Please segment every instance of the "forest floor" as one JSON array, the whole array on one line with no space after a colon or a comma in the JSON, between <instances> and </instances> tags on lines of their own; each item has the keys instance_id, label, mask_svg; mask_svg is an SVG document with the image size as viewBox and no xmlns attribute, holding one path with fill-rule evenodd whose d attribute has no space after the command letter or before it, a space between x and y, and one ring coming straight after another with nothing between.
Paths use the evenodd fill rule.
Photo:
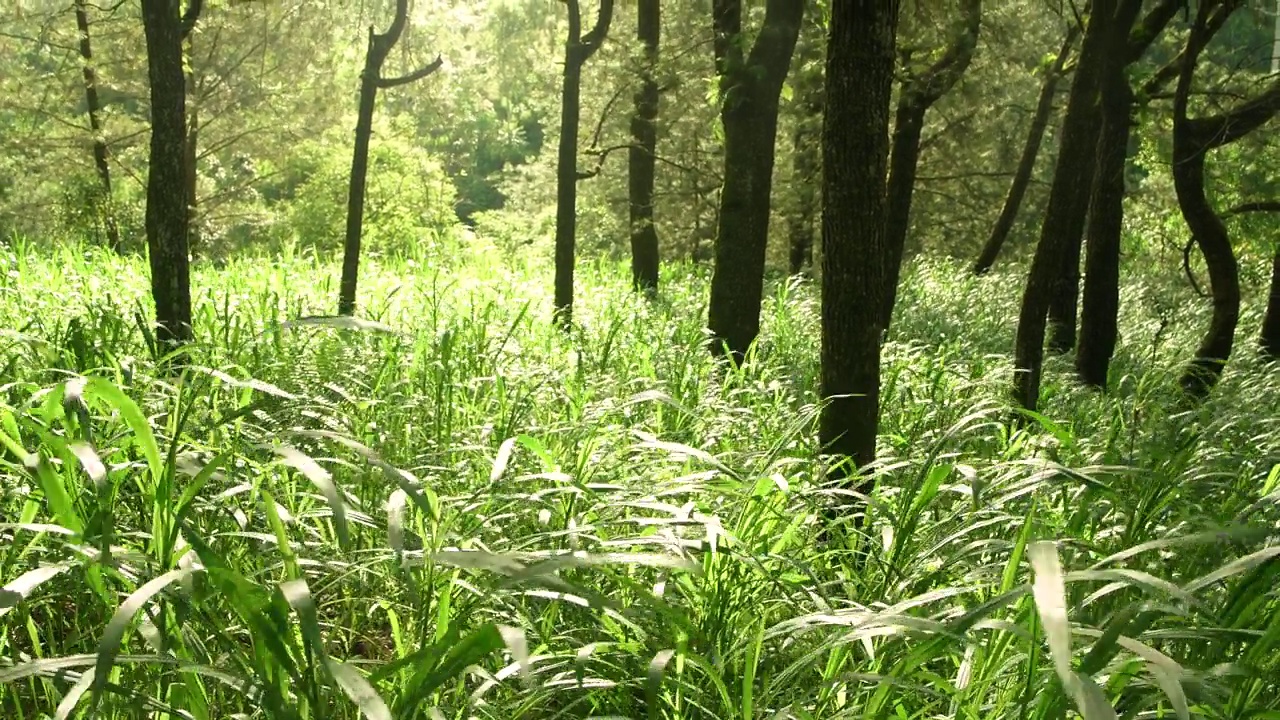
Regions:
<instances>
[{"instance_id":1,"label":"forest floor","mask_svg":"<svg viewBox=\"0 0 1280 720\"><path fill-rule=\"evenodd\" d=\"M668 270L658 301L633 297L621 263L580 268L578 329L568 338L551 328L548 272L464 264L439 270L411 260L365 263L360 324L294 318L332 313L337 268L298 257L196 268L196 343L183 376L164 373L150 351L144 262L70 250L48 257L20 251L0 273L0 717L143 717L348 718L1059 718L1079 704L1085 717L1280 717L1280 543L1280 375L1251 356L1260 310L1249 298L1235 360L1207 404L1186 407L1176 393L1176 372L1195 347L1208 307L1173 280L1127 280L1112 395L1075 387L1066 358L1050 359L1041 414L1020 425L1008 407L1012 337L1022 279L1012 270L973 280L957 264L927 263L910 271L886 354L881 459L864 536L846 522L820 535L827 507L849 498L825 484L815 449L818 302L811 283L777 283L767 301L761 347L744 369L719 368L702 348L706 279L687 269Z\"/></svg>"}]
</instances>

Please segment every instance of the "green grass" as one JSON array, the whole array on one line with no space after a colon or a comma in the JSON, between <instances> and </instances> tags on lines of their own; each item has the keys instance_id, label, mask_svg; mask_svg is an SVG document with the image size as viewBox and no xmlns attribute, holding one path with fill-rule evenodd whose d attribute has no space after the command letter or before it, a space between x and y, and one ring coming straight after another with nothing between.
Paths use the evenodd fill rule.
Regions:
<instances>
[{"instance_id":1,"label":"green grass","mask_svg":"<svg viewBox=\"0 0 1280 720\"><path fill-rule=\"evenodd\" d=\"M388 260L366 264L362 328L288 320L332 311L336 268L297 256L196 270L196 346L183 376L160 373L148 339L145 265L94 252L17 250L0 262L0 718L162 718L1060 718L1084 708L1086 718L1279 718L1280 380L1248 353L1257 308L1245 312L1239 357L1204 407L1180 404L1175 371L1192 349L1207 313L1169 281L1129 280L1112 396L1073 387L1065 359L1051 360L1042 419L1019 427L1006 404L1019 277L1009 272L976 281L947 263L912 270L886 357L882 462L864 539L845 528L819 541L823 509L842 498L815 457L817 305L812 286L779 284L767 304L764 339L746 370L719 369L701 348L706 278L686 268L668 269L658 303L633 298L620 265L582 267L578 333L567 339L550 328L546 269Z\"/></svg>"}]
</instances>

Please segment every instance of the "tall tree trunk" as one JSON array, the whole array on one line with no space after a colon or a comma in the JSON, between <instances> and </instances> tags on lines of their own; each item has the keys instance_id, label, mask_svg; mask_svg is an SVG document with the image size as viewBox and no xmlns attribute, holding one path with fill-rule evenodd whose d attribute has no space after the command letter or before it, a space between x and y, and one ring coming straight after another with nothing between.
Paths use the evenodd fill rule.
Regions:
<instances>
[{"instance_id":1,"label":"tall tree trunk","mask_svg":"<svg viewBox=\"0 0 1280 720\"><path fill-rule=\"evenodd\" d=\"M633 286L635 290L656 291L659 281L659 242L654 220L654 195L657 130L656 123L659 107L659 90L655 75L658 58L660 35L660 0L639 0L637 37L643 46L645 55L640 87L635 96L635 109L631 122L632 145L629 150L629 196Z\"/></svg>"},{"instance_id":2,"label":"tall tree trunk","mask_svg":"<svg viewBox=\"0 0 1280 720\"><path fill-rule=\"evenodd\" d=\"M431 63L403 76L388 78L382 76L382 69L388 55L399 39L407 23L408 11L408 0L397 0L394 18L387 31L379 35L370 26L365 66L362 72L351 174L349 185L347 222L339 293L338 314L350 316L355 312L362 234L363 213L368 165L368 155L372 132L372 120L378 90L404 85L426 77L439 69L443 61L439 56Z\"/></svg>"},{"instance_id":3,"label":"tall tree trunk","mask_svg":"<svg viewBox=\"0 0 1280 720\"><path fill-rule=\"evenodd\" d=\"M1174 99L1173 176L1181 212L1205 260L1210 280L1213 311L1209 327L1193 359L1184 370L1179 384L1190 397L1198 399L1207 396L1219 379L1232 352L1239 315L1241 296L1237 263L1226 227L1207 199L1205 189L1205 159L1209 151L1236 141L1269 121L1280 108L1280 79L1276 80L1265 93L1223 114L1201 118L1190 118L1187 111L1198 57L1213 34L1207 25L1215 3L1201 4L1189 37ZM1228 10L1239 6L1237 0L1228 0L1222 5Z\"/></svg>"},{"instance_id":4,"label":"tall tree trunk","mask_svg":"<svg viewBox=\"0 0 1280 720\"><path fill-rule=\"evenodd\" d=\"M198 18L202 5L200 0L192 0L185 14L180 17L178 0L142 0L141 7L147 53L151 116L151 134L145 222L150 264L152 293L156 309L157 337L162 347L170 351L192 340L187 203L184 178L185 96L182 42Z\"/></svg>"},{"instance_id":5,"label":"tall tree trunk","mask_svg":"<svg viewBox=\"0 0 1280 720\"><path fill-rule=\"evenodd\" d=\"M823 138L823 206L821 396L825 400L820 419L820 442L825 452L848 459L837 471L844 478L852 477L875 460L878 429L883 305L886 293L888 260L886 187L889 111L894 71L898 0L846 0L832 5L827 56L827 102ZM867 489L857 480L849 485L858 491Z\"/></svg>"},{"instance_id":6,"label":"tall tree trunk","mask_svg":"<svg viewBox=\"0 0 1280 720\"><path fill-rule=\"evenodd\" d=\"M117 253L122 251L119 231L114 212L110 166L108 161L109 153L101 122L101 106L97 88L96 70L94 65L86 3L82 0L76 0L74 6L79 36L79 49L83 64L82 71L85 90L87 112L91 131L93 135L93 154L96 171L102 184L102 201L96 209L102 216L108 246Z\"/></svg>"},{"instance_id":7,"label":"tall tree trunk","mask_svg":"<svg viewBox=\"0 0 1280 720\"><path fill-rule=\"evenodd\" d=\"M981 14L981 0L964 0L962 10L963 15L958 31L941 58L921 74L904 80L896 114L889 165L886 242L888 247L886 290L882 311L882 322L885 329L889 327L896 302L898 283L910 225L910 213L920 153L920 144L925 115L930 108L957 84L970 64L976 49L979 34Z\"/></svg>"},{"instance_id":8,"label":"tall tree trunk","mask_svg":"<svg viewBox=\"0 0 1280 720\"><path fill-rule=\"evenodd\" d=\"M1062 286L1075 287L1063 276L1078 273L1078 251L1074 254L1077 258L1077 267L1071 270L1072 246L1076 247L1084 225L1098 136L1097 107L1099 68L1106 45L1106 20L1114 15L1117 0L1094 0L1070 92L1060 140L1058 158L1040 237L1024 289L1015 344L1015 371L1014 398L1023 407L1034 410L1038 404L1047 316L1052 299L1066 292Z\"/></svg>"},{"instance_id":9,"label":"tall tree trunk","mask_svg":"<svg viewBox=\"0 0 1280 720\"><path fill-rule=\"evenodd\" d=\"M189 247L191 256L196 257L200 255L202 248L201 220L199 214L198 183L198 159L199 123L198 106L189 97L185 147L185 182L187 190ZM188 72L186 76L187 90L192 91L197 90L193 66L195 61L193 39L188 35L186 45Z\"/></svg>"},{"instance_id":10,"label":"tall tree trunk","mask_svg":"<svg viewBox=\"0 0 1280 720\"><path fill-rule=\"evenodd\" d=\"M1065 247L1065 261L1059 281L1050 290L1048 347L1057 354L1071 351L1076 345L1077 313L1080 296L1080 266L1084 228L1092 186L1091 182L1083 187L1071 189L1077 196L1073 203L1073 214L1068 220L1072 232ZM1114 32L1114 38L1100 63L1117 62L1111 55L1117 56L1122 69L1139 59L1186 0L1160 0L1135 28L1134 24L1141 10L1142 0L1119 0L1114 3L1115 9L1102 18L1108 32ZM1088 106L1095 136L1102 132L1102 108L1095 95L1095 101ZM1099 79L1094 93L1100 92L1104 80ZM1090 162L1095 161L1091 153Z\"/></svg>"},{"instance_id":11,"label":"tall tree trunk","mask_svg":"<svg viewBox=\"0 0 1280 720\"><path fill-rule=\"evenodd\" d=\"M721 189L713 275L711 283L708 324L713 337L711 350L718 354L727 349L733 359L740 362L758 334L770 214L772 184L780 95L797 39L805 6L800 0L768 0L763 26L748 56L741 45L741 0L714 0L715 40L719 65L724 141L724 184Z\"/></svg>"},{"instance_id":12,"label":"tall tree trunk","mask_svg":"<svg viewBox=\"0 0 1280 720\"><path fill-rule=\"evenodd\" d=\"M597 24L585 38L581 34L581 12L578 0L567 0L569 16L569 33L566 46L562 88L562 112L557 167L557 204L555 238L554 314L556 323L566 329L572 326L576 240L576 203L579 174L577 162L581 99L581 69L585 63L598 49L606 36L613 12L613 0L601 0Z\"/></svg>"},{"instance_id":13,"label":"tall tree trunk","mask_svg":"<svg viewBox=\"0 0 1280 720\"><path fill-rule=\"evenodd\" d=\"M1001 212L973 268L974 275L983 275L991 269L999 255L1013 226L1030 183L1040 148L1051 117L1059 81L1063 77L1066 64L1072 48L1079 36L1079 25L1072 24L1053 64L1046 74L1019 161Z\"/></svg>"}]
</instances>

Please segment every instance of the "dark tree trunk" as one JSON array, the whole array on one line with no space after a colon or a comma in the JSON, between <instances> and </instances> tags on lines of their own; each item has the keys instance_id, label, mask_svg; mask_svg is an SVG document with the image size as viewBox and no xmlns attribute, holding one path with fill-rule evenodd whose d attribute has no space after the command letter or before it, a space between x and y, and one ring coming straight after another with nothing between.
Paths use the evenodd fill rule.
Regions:
<instances>
[{"instance_id":1,"label":"dark tree trunk","mask_svg":"<svg viewBox=\"0 0 1280 720\"><path fill-rule=\"evenodd\" d=\"M1077 373L1084 384L1099 388L1106 388L1109 365L1118 337L1120 247L1123 227L1123 204L1125 192L1125 172L1132 119L1133 93L1126 75L1127 66L1137 57L1130 58L1127 51L1130 29L1137 18L1140 2L1129 0L1121 9L1115 26L1109 28L1109 40L1100 71L1100 108L1102 123L1088 216L1085 284L1081 316L1080 343L1076 359Z\"/></svg>"},{"instance_id":2,"label":"dark tree trunk","mask_svg":"<svg viewBox=\"0 0 1280 720\"><path fill-rule=\"evenodd\" d=\"M820 442L824 451L849 460L836 471L847 479L875 461L878 429L883 304L886 293L888 260L886 187L889 111L894 71L898 0L847 0L832 5L827 56L827 102L823 138L823 207L821 395L825 401L820 420ZM852 482L850 487L864 491L862 482Z\"/></svg>"},{"instance_id":3,"label":"dark tree trunk","mask_svg":"<svg viewBox=\"0 0 1280 720\"><path fill-rule=\"evenodd\" d=\"M981 14L981 0L964 0L963 17L958 32L940 59L918 76L904 80L897 109L891 147L887 193L887 220L886 239L888 251L886 270L886 295L883 302L882 328L889 328L896 302L898 283L910 225L910 213L920 153L920 144L925 115L932 106L956 85L971 62L977 45Z\"/></svg>"},{"instance_id":4,"label":"dark tree trunk","mask_svg":"<svg viewBox=\"0 0 1280 720\"><path fill-rule=\"evenodd\" d=\"M1030 183L1040 148L1051 117L1059 81L1063 76L1066 63L1072 48L1079 35L1079 26L1072 24L1058 55L1045 77L1019 161L1001 212L972 270L977 275L983 275L989 271L997 259L1011 231Z\"/></svg>"},{"instance_id":5,"label":"dark tree trunk","mask_svg":"<svg viewBox=\"0 0 1280 720\"><path fill-rule=\"evenodd\" d=\"M362 235L363 212L368 166L368 155L372 132L372 120L378 90L399 86L424 78L437 70L442 63L441 58L411 73L398 77L386 78L381 75L386 58L399 39L407 23L408 0L397 0L395 14L386 33L378 34L370 27L365 66L362 72L351 176L349 186L348 209L338 308L338 315L353 315L355 311Z\"/></svg>"},{"instance_id":6,"label":"dark tree trunk","mask_svg":"<svg viewBox=\"0 0 1280 720\"><path fill-rule=\"evenodd\" d=\"M659 281L659 242L654 220L654 195L657 130L656 123L659 107L659 90L655 75L660 39L660 0L638 0L638 39L644 47L645 65L641 77L641 85L635 96L635 109L631 122L632 145L629 150L629 196L633 286L635 290L656 291Z\"/></svg>"},{"instance_id":7,"label":"dark tree trunk","mask_svg":"<svg viewBox=\"0 0 1280 720\"><path fill-rule=\"evenodd\" d=\"M557 206L555 236L554 314L556 323L567 330L572 324L576 239L576 209L577 183L580 177L577 165L581 99L581 70L586 61L598 50L607 33L613 10L613 0L601 0L597 24L585 38L581 33L581 16L579 0L567 0L569 16L569 33L566 45L562 90L562 112L557 167Z\"/></svg>"},{"instance_id":8,"label":"dark tree trunk","mask_svg":"<svg viewBox=\"0 0 1280 720\"><path fill-rule=\"evenodd\" d=\"M1173 176L1181 212L1206 262L1210 282L1213 311L1209 327L1193 359L1184 371L1179 383L1188 396L1197 399L1207 396L1219 379L1232 352L1241 299L1238 266L1226 227L1207 199L1205 189L1205 160L1209 151L1238 140L1267 122L1280 108L1280 79L1273 83L1268 91L1226 113L1204 118L1189 118L1187 111L1198 56L1212 36L1208 22L1215 5L1205 2L1199 9L1189 37L1174 99ZM1223 7L1234 8L1239 3L1228 3Z\"/></svg>"},{"instance_id":9,"label":"dark tree trunk","mask_svg":"<svg viewBox=\"0 0 1280 720\"><path fill-rule=\"evenodd\" d=\"M1073 232L1067 240L1065 270L1050 292L1048 348L1057 353L1069 353L1076 345L1077 313L1080 296L1080 262L1082 251L1084 225L1092 193L1090 184L1074 190L1079 194L1073 205L1074 211L1069 224ZM1104 18L1105 31L1113 35L1097 67L1119 62L1120 73L1142 55L1186 0L1162 0L1135 26L1143 0L1117 0L1114 11ZM1101 135L1103 121L1101 104L1096 100L1089 105L1095 135ZM1099 75L1096 93L1107 82ZM1096 166L1090 175L1097 175Z\"/></svg>"},{"instance_id":10,"label":"dark tree trunk","mask_svg":"<svg viewBox=\"0 0 1280 720\"><path fill-rule=\"evenodd\" d=\"M711 283L708 325L713 336L712 351L718 354L727 350L733 359L740 362L758 334L770 214L772 181L780 95L797 39L805 5L798 0L768 0L763 26L748 56L741 46L741 0L715 0L715 41L719 67L725 152L723 185L721 189L713 275Z\"/></svg>"},{"instance_id":11,"label":"dark tree trunk","mask_svg":"<svg viewBox=\"0 0 1280 720\"><path fill-rule=\"evenodd\" d=\"M1280 249L1276 250L1273 261L1269 298L1262 325L1260 337L1260 345L1265 357L1271 360L1280 360Z\"/></svg>"},{"instance_id":12,"label":"dark tree trunk","mask_svg":"<svg viewBox=\"0 0 1280 720\"><path fill-rule=\"evenodd\" d=\"M1078 274L1079 237L1083 231L1098 135L1097 105L1099 67L1106 44L1106 18L1112 17L1118 0L1094 0L1069 96L1052 186L1040 237L1024 289L1015 344L1015 371L1014 398L1022 407L1034 410L1038 403L1047 318L1052 299L1065 293L1064 286L1075 287L1063 276ZM1078 260L1074 270L1070 264L1073 254Z\"/></svg>"},{"instance_id":13,"label":"dark tree trunk","mask_svg":"<svg viewBox=\"0 0 1280 720\"><path fill-rule=\"evenodd\" d=\"M151 134L145 223L159 343L166 350L175 349L192 340L187 203L185 188L185 85L182 42L197 20L201 7L199 0L192 0L185 15L180 16L178 0L143 0L141 5L147 53L151 116Z\"/></svg>"},{"instance_id":14,"label":"dark tree trunk","mask_svg":"<svg viewBox=\"0 0 1280 720\"><path fill-rule=\"evenodd\" d=\"M122 248L112 200L112 187L110 167L108 161L109 153L100 118L101 106L97 89L96 71L93 59L87 10L85 0L76 0L74 8L79 34L79 48L83 64L82 72L85 89L87 112L91 131L93 135L93 154L96 171L102 184L102 201L96 209L102 216L108 246L118 254Z\"/></svg>"},{"instance_id":15,"label":"dark tree trunk","mask_svg":"<svg viewBox=\"0 0 1280 720\"><path fill-rule=\"evenodd\" d=\"M188 209L189 254L194 257L200 256L202 236L199 213L198 184L198 159L199 121L198 108L194 102L189 102L185 146L185 179ZM195 63L192 38L188 36L186 44L187 64L189 68ZM196 84L193 68L186 74L187 90L195 90Z\"/></svg>"}]
</instances>

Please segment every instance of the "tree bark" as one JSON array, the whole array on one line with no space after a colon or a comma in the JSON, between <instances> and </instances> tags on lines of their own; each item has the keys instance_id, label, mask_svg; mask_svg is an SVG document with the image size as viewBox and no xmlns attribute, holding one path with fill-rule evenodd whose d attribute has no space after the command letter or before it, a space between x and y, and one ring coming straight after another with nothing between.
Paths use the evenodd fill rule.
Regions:
<instances>
[{"instance_id":1,"label":"tree bark","mask_svg":"<svg viewBox=\"0 0 1280 720\"><path fill-rule=\"evenodd\" d=\"M847 0L832 5L827 56L827 101L823 137L823 207L821 395L825 402L820 417L820 442L825 452L848 459L835 470L851 489L866 490L857 472L875 461L878 429L880 380L880 352L883 332L881 307L886 291L888 258L886 188L889 111L894 72L898 0Z\"/></svg>"},{"instance_id":2,"label":"tree bark","mask_svg":"<svg viewBox=\"0 0 1280 720\"><path fill-rule=\"evenodd\" d=\"M178 0L142 0L141 8L147 54L151 116L151 132L145 225L148 245L152 292L156 310L157 339L164 350L174 350L192 340L187 201L184 180L185 98L182 42L198 18L202 6L199 0L192 0L185 14L180 17Z\"/></svg>"},{"instance_id":3,"label":"tree bark","mask_svg":"<svg viewBox=\"0 0 1280 720\"><path fill-rule=\"evenodd\" d=\"M1023 407L1034 410L1038 404L1046 327L1050 305L1054 297L1065 293L1064 286L1073 287L1064 276L1078 273L1078 239L1083 231L1098 135L1097 106L1099 66L1106 43L1106 19L1113 16L1118 0L1094 0L1070 92L1060 140L1058 158L1040 237L1024 289L1015 344L1015 367L1014 398ZM1074 245L1077 268L1071 270Z\"/></svg>"},{"instance_id":4,"label":"tree bark","mask_svg":"<svg viewBox=\"0 0 1280 720\"><path fill-rule=\"evenodd\" d=\"M635 290L652 292L657 290L659 282L659 241L654 221L654 196L657 130L656 124L659 108L659 90L655 75L660 41L660 0L639 0L637 37L644 49L644 68L641 74L641 85L635 96L635 109L631 122L632 145L629 150L629 196L633 286Z\"/></svg>"},{"instance_id":5,"label":"tree bark","mask_svg":"<svg viewBox=\"0 0 1280 720\"><path fill-rule=\"evenodd\" d=\"M941 58L920 75L904 79L895 119L889 165L887 220L886 236L888 247L886 291L882 309L882 322L885 329L889 328L896 300L899 278L910 226L910 213L920 154L920 144L925 115L930 108L957 84L970 64L976 49L981 21L981 0L964 0L962 11L963 17L958 31Z\"/></svg>"},{"instance_id":6,"label":"tree bark","mask_svg":"<svg viewBox=\"0 0 1280 720\"><path fill-rule=\"evenodd\" d=\"M720 79L721 115L724 133L724 184L721 188L713 274L711 283L708 324L713 337L711 348L716 355L726 351L739 363L758 334L768 233L780 94L798 36L805 4L798 0L768 0L763 27L748 55L741 46L741 0L714 0L715 42Z\"/></svg>"},{"instance_id":7,"label":"tree bark","mask_svg":"<svg viewBox=\"0 0 1280 720\"><path fill-rule=\"evenodd\" d=\"M348 207L341 280L339 291L338 314L350 316L355 312L362 234L363 213L368 165L368 155L372 132L372 119L378 90L406 84L423 78L438 70L442 63L441 58L408 74L392 78L383 77L381 73L387 56L398 41L407 23L408 0L397 0L395 14L386 33L378 34L370 27L365 66L362 71L351 175L349 184Z\"/></svg>"},{"instance_id":8,"label":"tree bark","mask_svg":"<svg viewBox=\"0 0 1280 720\"><path fill-rule=\"evenodd\" d=\"M1206 397L1219 380L1233 349L1241 299L1238 266L1226 227L1208 200L1205 191L1205 160L1209 151L1236 141L1269 121L1280 108L1280 79L1276 80L1265 93L1223 114L1201 118L1189 118L1188 105L1198 57L1212 36L1207 23L1216 3L1201 4L1189 37L1174 99L1173 176L1181 212L1205 260L1209 276L1213 311L1210 324L1193 359L1184 370L1179 382L1185 393L1194 400ZM1227 0L1220 5L1229 10L1239 6L1238 0Z\"/></svg>"},{"instance_id":9,"label":"tree bark","mask_svg":"<svg viewBox=\"0 0 1280 720\"><path fill-rule=\"evenodd\" d=\"M1053 64L1046 74L1019 161L1001 212L973 268L974 275L985 275L995 263L1013 226L1030 183L1040 148L1051 117L1059 81L1063 77L1066 64L1072 48L1079 36L1079 25L1072 24Z\"/></svg>"},{"instance_id":10,"label":"tree bark","mask_svg":"<svg viewBox=\"0 0 1280 720\"><path fill-rule=\"evenodd\" d=\"M798 99L798 115L792 137L792 181L796 194L796 207L787 217L789 272L793 276L807 273L814 261L815 227L821 190L821 142L824 99L824 79L820 67L813 67L812 63L821 59L821 47L815 40L807 41L802 37L797 43L797 74L794 82L795 94Z\"/></svg>"},{"instance_id":11,"label":"tree bark","mask_svg":"<svg viewBox=\"0 0 1280 720\"><path fill-rule=\"evenodd\" d=\"M191 256L198 257L201 251L202 237L199 213L198 182L198 163L199 119L198 108L194 102L189 102L185 146L185 181L187 194L189 247ZM192 38L188 36L186 44L187 62L188 67L194 64L195 58ZM186 74L187 90L195 90L196 84L193 69Z\"/></svg>"},{"instance_id":12,"label":"tree bark","mask_svg":"<svg viewBox=\"0 0 1280 720\"><path fill-rule=\"evenodd\" d=\"M577 163L581 99L581 69L585 63L598 49L606 36L613 12L613 0L601 0L596 25L587 36L581 36L581 12L578 0L567 0L569 16L569 33L566 45L562 87L562 109L557 170L557 204L555 240L554 316L557 324L566 329L572 326L576 240L576 202L579 174Z\"/></svg>"},{"instance_id":13,"label":"tree bark","mask_svg":"<svg viewBox=\"0 0 1280 720\"><path fill-rule=\"evenodd\" d=\"M109 162L109 151L103 131L100 114L101 106L97 88L96 70L93 58L87 9L85 0L75 0L74 8L79 35L79 50L83 62L82 73L84 83L88 118L93 138L93 154L96 171L102 184L102 201L96 209L102 215L108 246L119 254L122 250L118 226L115 217L112 199L112 183Z\"/></svg>"},{"instance_id":14,"label":"tree bark","mask_svg":"<svg viewBox=\"0 0 1280 720\"><path fill-rule=\"evenodd\" d=\"M1260 346L1265 357L1272 361L1280 360L1280 247L1274 254L1268 303L1265 312L1260 335Z\"/></svg>"},{"instance_id":15,"label":"tree bark","mask_svg":"<svg viewBox=\"0 0 1280 720\"><path fill-rule=\"evenodd\" d=\"M1076 345L1077 314L1080 295L1080 262L1082 251L1084 225L1092 192L1090 184L1074 190L1077 195L1069 225L1073 232L1067 241L1065 270L1051 291L1049 310L1049 348L1056 353L1069 353ZM1121 70L1139 59L1186 0L1160 0L1135 27L1143 0L1119 0L1113 3L1115 10L1106 16L1104 24L1114 39L1099 61L1100 72L1106 72L1103 66L1118 62ZM1089 105L1095 135L1100 135L1103 123L1102 106L1096 101ZM1104 80L1099 76L1096 92L1100 91ZM1098 172L1095 165L1091 176Z\"/></svg>"}]
</instances>

